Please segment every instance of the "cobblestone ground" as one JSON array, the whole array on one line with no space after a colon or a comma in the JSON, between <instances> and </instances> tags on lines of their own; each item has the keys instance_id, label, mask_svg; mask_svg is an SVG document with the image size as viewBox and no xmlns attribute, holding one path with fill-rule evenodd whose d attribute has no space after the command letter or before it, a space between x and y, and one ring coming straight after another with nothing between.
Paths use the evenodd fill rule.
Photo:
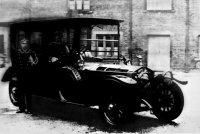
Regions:
<instances>
[{"instance_id":1,"label":"cobblestone ground","mask_svg":"<svg viewBox=\"0 0 200 134\"><path fill-rule=\"evenodd\" d=\"M70 120L55 117L51 117L46 115L36 115L16 114L17 108L12 105L9 100L8 95L8 83L0 83L0 88L1 92L0 97L0 134L45 134L83 134L92 133L96 134L109 133L200 133L200 96L199 98L200 92L199 84L200 78L200 71L191 71L190 73L186 73L176 72L176 76L180 78L185 79L189 81L188 85L184 86L180 86L182 87L185 98L185 106L182 114L177 119L170 123L164 123L156 119L154 115L152 115L148 112L143 112L136 114L130 122L121 126L117 128L109 127L96 115L85 114L86 117L81 121L76 119L79 113L72 113ZM1 74L3 71L1 69Z\"/></svg>"}]
</instances>

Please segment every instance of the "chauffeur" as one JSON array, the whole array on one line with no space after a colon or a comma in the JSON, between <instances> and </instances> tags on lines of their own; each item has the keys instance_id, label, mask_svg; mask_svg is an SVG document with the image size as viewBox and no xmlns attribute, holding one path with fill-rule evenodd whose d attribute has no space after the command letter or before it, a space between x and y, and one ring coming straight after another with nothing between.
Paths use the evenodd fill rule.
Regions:
<instances>
[{"instance_id":1,"label":"chauffeur","mask_svg":"<svg viewBox=\"0 0 200 134\"><path fill-rule=\"evenodd\" d=\"M38 59L36 56L35 52L32 51L29 47L29 43L27 39L22 39L19 44L19 48L16 53L16 63L17 61L16 67L18 82L19 86L18 84L19 98L20 98L19 103L19 111L16 112L19 113L23 113L23 112L27 113L31 113L31 95L29 90L30 85L29 85L31 74L31 70L33 67L33 66L37 64L38 60Z\"/></svg>"}]
</instances>

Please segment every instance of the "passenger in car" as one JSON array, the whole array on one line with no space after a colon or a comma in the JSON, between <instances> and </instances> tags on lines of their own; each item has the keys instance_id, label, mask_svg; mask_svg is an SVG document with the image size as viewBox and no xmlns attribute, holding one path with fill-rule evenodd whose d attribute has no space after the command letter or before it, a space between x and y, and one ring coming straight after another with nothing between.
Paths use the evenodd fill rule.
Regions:
<instances>
[{"instance_id":1,"label":"passenger in car","mask_svg":"<svg viewBox=\"0 0 200 134\"><path fill-rule=\"evenodd\" d=\"M60 71L60 67L64 66L62 65L67 65L69 62L69 56L70 52L69 48L66 43L63 43L61 37L61 33L57 31L56 31L53 36L53 40L48 44L48 58L50 65L53 69L55 69L52 73L53 76L56 77L59 82L61 82L60 76L58 72ZM56 97L57 101L62 102L67 102L67 101L62 95L60 89L62 89L62 87L59 83L58 86L56 88Z\"/></svg>"},{"instance_id":2,"label":"passenger in car","mask_svg":"<svg viewBox=\"0 0 200 134\"><path fill-rule=\"evenodd\" d=\"M70 51L68 46L62 42L60 35L62 33L56 32L54 34L53 41L49 43L48 48L49 62L54 63L60 64L57 66L62 66L63 64L67 64Z\"/></svg>"}]
</instances>

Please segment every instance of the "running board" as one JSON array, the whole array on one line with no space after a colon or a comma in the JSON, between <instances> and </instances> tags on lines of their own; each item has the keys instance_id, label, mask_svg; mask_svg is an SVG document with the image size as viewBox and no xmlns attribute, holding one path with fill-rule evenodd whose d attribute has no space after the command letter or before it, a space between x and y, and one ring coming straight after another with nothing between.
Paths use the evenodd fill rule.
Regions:
<instances>
[{"instance_id":1,"label":"running board","mask_svg":"<svg viewBox=\"0 0 200 134\"><path fill-rule=\"evenodd\" d=\"M84 104L80 104L71 102L63 102L56 101L53 99L51 99L39 96L33 95L32 98L32 111L33 115L42 115L59 118L59 119L63 119L69 121L82 123L89 124L96 124L96 123L100 125L104 124L104 122L102 119L102 117L98 109L91 108L83 105Z\"/></svg>"}]
</instances>

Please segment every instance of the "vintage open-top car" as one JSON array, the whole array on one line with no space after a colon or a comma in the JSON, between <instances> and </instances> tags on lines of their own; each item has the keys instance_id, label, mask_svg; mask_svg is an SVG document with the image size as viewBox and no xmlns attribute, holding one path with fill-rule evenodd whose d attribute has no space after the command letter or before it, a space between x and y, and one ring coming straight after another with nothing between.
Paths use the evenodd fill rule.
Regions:
<instances>
[{"instance_id":1,"label":"vintage open-top car","mask_svg":"<svg viewBox=\"0 0 200 134\"><path fill-rule=\"evenodd\" d=\"M93 18L39 18L41 19L22 20L14 22L10 24L10 53L12 65L6 72L1 81L9 81L9 93L11 101L15 106L19 106L17 91L18 80L14 67L16 57L12 55L18 47L20 39L25 38L29 39L31 48L36 54L38 58L38 63L32 70L30 77L30 86L31 94L50 98L69 102L73 102L77 104L82 104L89 107L98 105L100 110L103 114L107 123L114 125L118 124L123 120L132 115L136 111L151 110L158 118L170 121L176 119L182 112L184 104L184 99L183 94L178 84L186 84L186 81L180 81L174 78L172 72L158 72L147 67L135 66L130 66L118 64L108 64L106 60L115 60L120 61L119 38L120 40L120 26L121 20ZM105 39L94 33L110 30L116 36L106 42L112 42L105 51L101 47ZM111 56L109 58L105 57L107 55ZM67 47L69 51L65 51ZM94 38L95 36L99 38Z\"/></svg>"}]
</instances>

